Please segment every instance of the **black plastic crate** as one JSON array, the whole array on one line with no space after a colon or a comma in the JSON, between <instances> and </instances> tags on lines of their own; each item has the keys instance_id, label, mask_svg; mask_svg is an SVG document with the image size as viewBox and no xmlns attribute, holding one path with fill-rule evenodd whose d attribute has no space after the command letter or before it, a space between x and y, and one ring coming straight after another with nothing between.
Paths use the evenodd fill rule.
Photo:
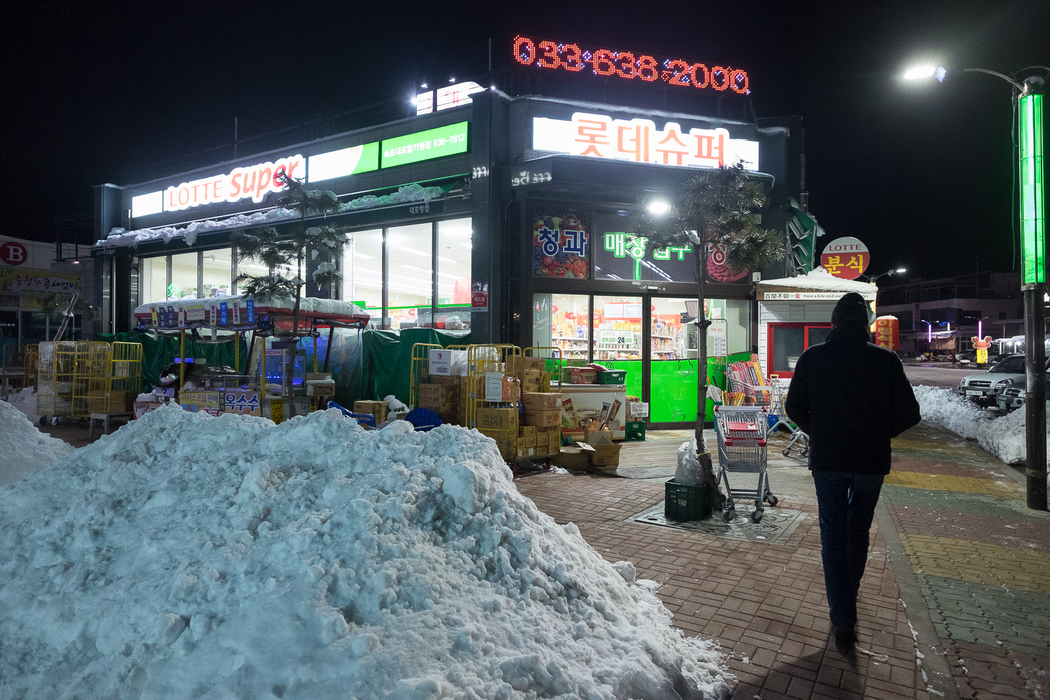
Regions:
<instances>
[{"instance_id":1,"label":"black plastic crate","mask_svg":"<svg viewBox=\"0 0 1050 700\"><path fill-rule=\"evenodd\" d=\"M698 486L690 486L679 484L672 480L665 482L665 517L670 520L685 521L694 521L707 519L711 514L708 484L702 484Z\"/></svg>"}]
</instances>

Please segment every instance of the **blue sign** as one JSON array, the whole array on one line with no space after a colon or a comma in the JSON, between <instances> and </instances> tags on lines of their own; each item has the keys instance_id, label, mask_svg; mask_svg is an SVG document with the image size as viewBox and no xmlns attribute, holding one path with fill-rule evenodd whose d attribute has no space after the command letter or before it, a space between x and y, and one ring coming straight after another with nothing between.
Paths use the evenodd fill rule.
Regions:
<instances>
[{"instance_id":1,"label":"blue sign","mask_svg":"<svg viewBox=\"0 0 1050 700\"><path fill-rule=\"evenodd\" d=\"M228 315L227 302L220 302L219 309L220 307L220 325L226 325L227 323Z\"/></svg>"},{"instance_id":2,"label":"blue sign","mask_svg":"<svg viewBox=\"0 0 1050 700\"><path fill-rule=\"evenodd\" d=\"M254 323L254 304L253 300L248 299L250 300L246 300L247 317L247 321L249 324Z\"/></svg>"},{"instance_id":3,"label":"blue sign","mask_svg":"<svg viewBox=\"0 0 1050 700\"><path fill-rule=\"evenodd\" d=\"M171 327L175 325L175 317L176 319L175 311L173 306L167 306L167 319L165 325Z\"/></svg>"}]
</instances>

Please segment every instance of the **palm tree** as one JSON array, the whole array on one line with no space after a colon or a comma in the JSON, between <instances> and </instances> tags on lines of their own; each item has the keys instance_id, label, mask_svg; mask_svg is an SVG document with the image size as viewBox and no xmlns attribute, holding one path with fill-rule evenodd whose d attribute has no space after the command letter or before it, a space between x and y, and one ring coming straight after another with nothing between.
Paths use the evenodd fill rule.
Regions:
<instances>
[{"instance_id":1,"label":"palm tree","mask_svg":"<svg viewBox=\"0 0 1050 700\"><path fill-rule=\"evenodd\" d=\"M741 165L726 166L697 175L685 183L674 202L660 207L651 199L639 201L632 216L633 229L638 235L646 237L651 248L690 245L693 251L697 286L699 375L697 421L694 433L697 459L701 466L704 481L708 484L713 509L720 511L724 502L714 475L711 456L706 447L703 431L706 420L706 401L708 389L706 335L710 322L705 315L705 277L706 249L721 245L726 252L727 264L735 272L760 269L765 265L783 259L786 253L784 237L780 232L760 227L760 212L765 205L767 197L761 183L751 178Z\"/></svg>"}]
</instances>

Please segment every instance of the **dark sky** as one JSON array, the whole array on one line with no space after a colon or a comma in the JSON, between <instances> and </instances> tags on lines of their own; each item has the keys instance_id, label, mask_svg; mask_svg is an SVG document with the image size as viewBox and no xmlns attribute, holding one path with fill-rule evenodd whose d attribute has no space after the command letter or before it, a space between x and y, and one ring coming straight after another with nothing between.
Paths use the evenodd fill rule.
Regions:
<instances>
[{"instance_id":1,"label":"dark sky","mask_svg":"<svg viewBox=\"0 0 1050 700\"><path fill-rule=\"evenodd\" d=\"M161 1L136 3L18 4L4 10L3 148L11 163L3 192L3 234L32 239L52 240L54 217L91 213L92 184L122 183L128 165L149 163L231 142L235 116L243 138L304 121L320 113L410 96L418 83L472 78L486 72L489 37L497 64L511 55L510 40L518 33L733 65L748 70L756 115L804 117L810 208L831 238L855 235L872 250L871 273L899 266L928 275L1013 268L1012 209L1014 200L1010 86L992 76L966 74L920 88L902 86L895 76L915 58L931 57L950 67L982 67L1009 74L1031 65L1050 66L1050 3L1046 1L860 2L504 3L283 3L224 1L202 10L194 3Z\"/></svg>"}]
</instances>

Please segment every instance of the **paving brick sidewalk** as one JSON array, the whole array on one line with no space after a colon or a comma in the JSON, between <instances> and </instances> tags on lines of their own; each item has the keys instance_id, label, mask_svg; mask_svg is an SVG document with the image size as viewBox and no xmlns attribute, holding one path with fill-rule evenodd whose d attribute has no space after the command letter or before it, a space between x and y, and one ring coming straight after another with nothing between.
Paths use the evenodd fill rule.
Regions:
<instances>
[{"instance_id":1,"label":"paving brick sidewalk","mask_svg":"<svg viewBox=\"0 0 1050 700\"><path fill-rule=\"evenodd\" d=\"M873 545L859 600L859 646L877 656L862 654L844 659L830 645L815 500L802 494L781 495L779 509L803 511L806 515L787 540L774 543L641 524L627 519L663 501L662 483L602 476L540 473L517 479L519 489L559 522L575 522L588 542L610 561L631 560L641 576L663 584L657 592L672 613L679 629L719 641L737 678L736 698L1042 698L1050 694L1050 516L1025 509L1023 489L1015 470L946 430L923 423L894 442L894 472L888 477L873 532Z\"/></svg>"}]
</instances>

